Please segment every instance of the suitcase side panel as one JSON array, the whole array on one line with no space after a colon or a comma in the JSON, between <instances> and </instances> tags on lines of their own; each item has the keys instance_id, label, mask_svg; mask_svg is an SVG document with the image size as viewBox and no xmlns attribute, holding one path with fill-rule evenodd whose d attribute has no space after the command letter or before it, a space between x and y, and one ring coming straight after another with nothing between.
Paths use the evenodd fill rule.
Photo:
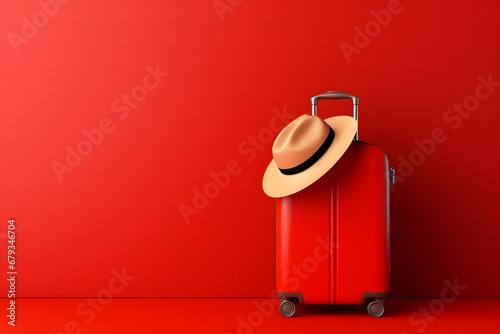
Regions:
<instances>
[{"instance_id":1,"label":"suitcase side panel","mask_svg":"<svg viewBox=\"0 0 500 334\"><path fill-rule=\"evenodd\" d=\"M329 304L331 283L334 277L330 276L330 224L328 224L330 217L330 199L332 176L328 173L309 187L295 194L276 200L276 266L277 290L284 295L298 293L303 297L303 302L307 304Z\"/></svg>"},{"instance_id":2,"label":"suitcase side panel","mask_svg":"<svg viewBox=\"0 0 500 334\"><path fill-rule=\"evenodd\" d=\"M380 296L388 292L390 272L389 187L389 171L388 160L385 154L379 147L361 142L354 142L336 165L338 176L336 180L336 216L337 226L336 281L331 283L336 285L336 295L335 304L359 304L364 302L364 295Z\"/></svg>"}]
</instances>

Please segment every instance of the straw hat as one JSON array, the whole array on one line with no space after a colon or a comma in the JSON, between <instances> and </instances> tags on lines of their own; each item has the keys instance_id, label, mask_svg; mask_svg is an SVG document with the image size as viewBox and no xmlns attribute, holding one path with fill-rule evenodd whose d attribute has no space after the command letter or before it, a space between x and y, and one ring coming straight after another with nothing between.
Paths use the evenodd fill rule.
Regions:
<instances>
[{"instance_id":1,"label":"straw hat","mask_svg":"<svg viewBox=\"0 0 500 334\"><path fill-rule=\"evenodd\" d=\"M273 159L268 166L264 174L262 184L264 192L269 196L276 198L291 195L309 186L326 173L342 156L352 142L357 129L357 121L351 116L336 116L324 120L317 116L303 114L295 119L282 130L275 140L272 149Z\"/></svg>"}]
</instances>

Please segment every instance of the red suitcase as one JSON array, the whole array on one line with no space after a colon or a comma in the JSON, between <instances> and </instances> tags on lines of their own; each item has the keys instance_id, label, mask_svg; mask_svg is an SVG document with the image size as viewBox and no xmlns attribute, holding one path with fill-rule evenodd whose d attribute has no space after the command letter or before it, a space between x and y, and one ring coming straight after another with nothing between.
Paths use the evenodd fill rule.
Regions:
<instances>
[{"instance_id":1,"label":"red suitcase","mask_svg":"<svg viewBox=\"0 0 500 334\"><path fill-rule=\"evenodd\" d=\"M368 304L368 313L376 318L384 313L383 299L387 294L389 288L390 272L390 228L389 207L390 185L394 178L394 169L389 168L388 159L383 150L378 146L357 140L357 132L353 142L337 163L317 181L308 187L294 194L276 199L276 273L278 294L281 299L280 311L283 316L290 317L295 313L295 303L304 304ZM316 115L317 102L321 99L352 99L354 107L354 117L357 121L358 97L340 92L328 92L312 98L313 115Z\"/></svg>"}]
</instances>

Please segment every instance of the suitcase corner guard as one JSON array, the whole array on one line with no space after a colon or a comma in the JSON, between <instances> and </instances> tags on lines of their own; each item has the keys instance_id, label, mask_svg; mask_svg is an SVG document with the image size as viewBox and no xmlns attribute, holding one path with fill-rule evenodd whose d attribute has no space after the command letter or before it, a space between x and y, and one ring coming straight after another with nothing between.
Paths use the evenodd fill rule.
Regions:
<instances>
[{"instance_id":1,"label":"suitcase corner guard","mask_svg":"<svg viewBox=\"0 0 500 334\"><path fill-rule=\"evenodd\" d=\"M296 292L279 292L278 290L278 297L282 300L291 300L296 299L298 302L298 304L303 304L303 300L304 300L302 293Z\"/></svg>"},{"instance_id":2,"label":"suitcase corner guard","mask_svg":"<svg viewBox=\"0 0 500 334\"><path fill-rule=\"evenodd\" d=\"M363 293L362 298L361 304L366 304L367 300L374 299L384 299L389 294L386 292L379 292L373 293L367 292L369 293Z\"/></svg>"}]
</instances>

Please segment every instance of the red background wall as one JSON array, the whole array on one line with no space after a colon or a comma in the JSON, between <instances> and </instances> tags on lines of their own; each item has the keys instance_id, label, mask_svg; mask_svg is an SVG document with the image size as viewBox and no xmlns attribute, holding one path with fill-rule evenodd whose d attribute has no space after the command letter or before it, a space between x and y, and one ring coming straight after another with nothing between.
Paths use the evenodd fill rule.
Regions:
<instances>
[{"instance_id":1,"label":"red background wall","mask_svg":"<svg viewBox=\"0 0 500 334\"><path fill-rule=\"evenodd\" d=\"M131 2L95 1L9 0L0 4L0 252L7 252L7 219L17 219L17 296L87 296L107 286L115 270L133 276L122 296L268 296L274 288L274 202L261 191L261 176L271 158L270 147L277 132L294 117L310 111L310 97L325 90L342 90L360 95L360 138L384 146L399 175L393 194L392 296L439 296L446 279L468 286L461 296L500 296L500 249L498 148L495 135L499 124L500 90L498 1L417 1L405 0L333 1L195 0ZM351 112L348 102L320 103L320 116ZM85 155L67 159L68 147ZM1 290L7 291L6 279L1 279ZM483 78L495 82L485 87ZM6 260L0 272L6 275Z\"/></svg>"}]
</instances>

